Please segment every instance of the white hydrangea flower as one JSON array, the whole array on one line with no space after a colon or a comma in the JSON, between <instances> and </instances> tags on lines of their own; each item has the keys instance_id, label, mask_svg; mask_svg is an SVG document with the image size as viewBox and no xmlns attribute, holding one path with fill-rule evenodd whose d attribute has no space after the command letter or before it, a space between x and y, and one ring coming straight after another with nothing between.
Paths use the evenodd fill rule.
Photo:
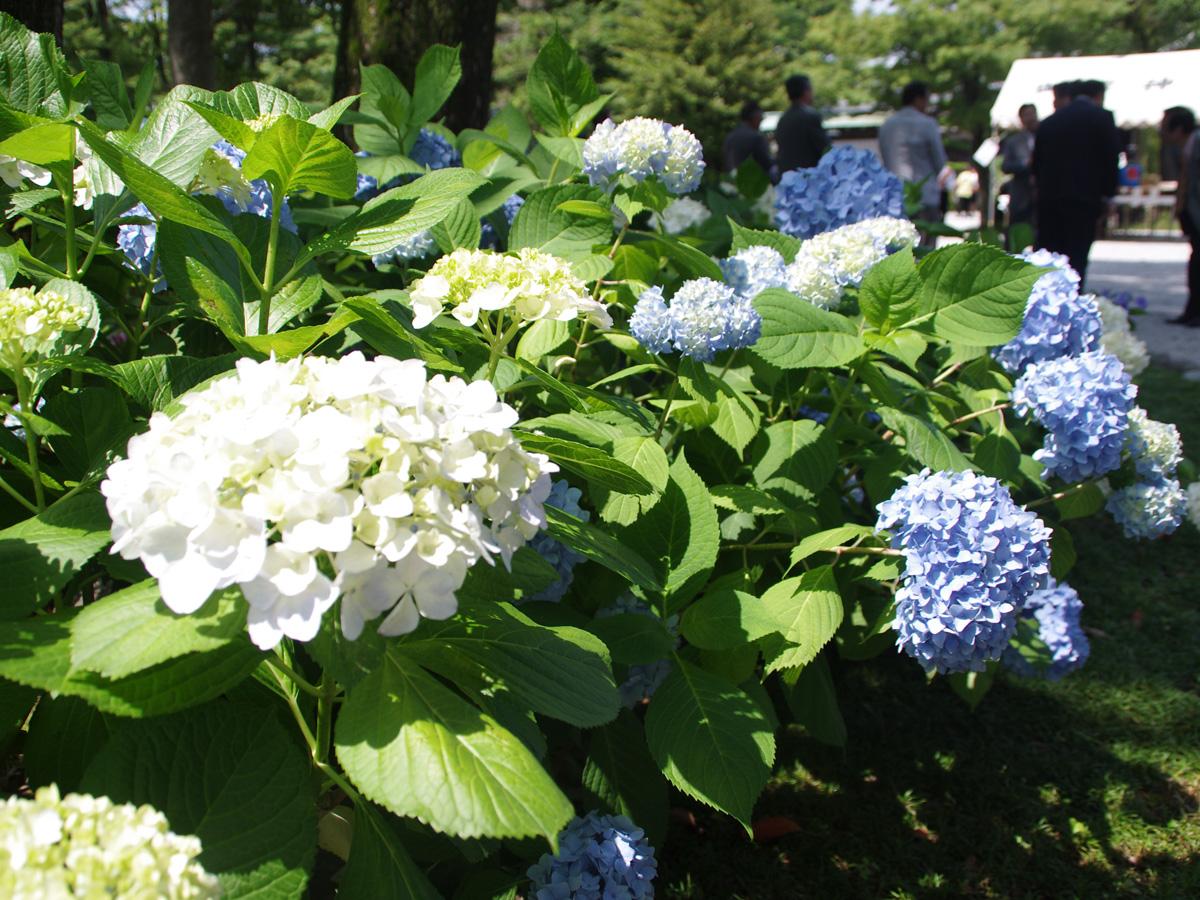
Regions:
<instances>
[{"instance_id":1,"label":"white hydrangea flower","mask_svg":"<svg viewBox=\"0 0 1200 900\"><path fill-rule=\"evenodd\" d=\"M711 217L711 213L703 203L687 197L682 197L671 202L662 213L660 218L664 228L669 234L676 235L705 222Z\"/></svg>"},{"instance_id":2,"label":"white hydrangea flower","mask_svg":"<svg viewBox=\"0 0 1200 900\"><path fill-rule=\"evenodd\" d=\"M422 616L443 620L456 610L455 592L477 560L505 562L546 524L543 507L555 466L543 455L525 452L510 432L518 413L499 399L491 383L427 375L420 360L366 359L358 352L338 360L316 357L288 362L239 360L236 372L182 398L183 410L172 418L160 412L151 417L149 431L130 440L126 458L112 464L101 486L113 524L113 553L140 560L159 582L164 602L178 614L194 613L215 590L239 584L247 600L249 636L266 650L285 637L310 641L340 594L342 633L355 640L367 622L385 615L378 631L389 636L413 630Z\"/></svg>"},{"instance_id":3,"label":"white hydrangea flower","mask_svg":"<svg viewBox=\"0 0 1200 900\"><path fill-rule=\"evenodd\" d=\"M686 128L650 118L636 117L616 125L610 120L599 123L582 148L583 171L591 183L608 189L621 174L640 182L653 175L659 177L669 193L686 194L698 188L705 166L701 144Z\"/></svg>"},{"instance_id":4,"label":"white hydrangea flower","mask_svg":"<svg viewBox=\"0 0 1200 900\"><path fill-rule=\"evenodd\" d=\"M36 292L28 287L0 289L0 365L12 371L22 366L32 357L49 355L56 341L64 334L76 331L85 325L89 317L89 311L66 296L46 288Z\"/></svg>"},{"instance_id":5,"label":"white hydrangea flower","mask_svg":"<svg viewBox=\"0 0 1200 900\"><path fill-rule=\"evenodd\" d=\"M533 248L522 248L516 256L487 251L461 248L438 260L425 275L411 287L410 300L414 314L414 328L423 328L449 307L452 315L464 325L473 326L485 314L501 310L523 323L544 319L567 321L583 316L600 327L611 327L612 320L603 305L589 296L583 283L564 260Z\"/></svg>"},{"instance_id":6,"label":"white hydrangea flower","mask_svg":"<svg viewBox=\"0 0 1200 900\"><path fill-rule=\"evenodd\" d=\"M1182 439L1175 425L1150 419L1144 409L1136 406L1128 415L1127 445L1140 476L1152 478L1166 478L1174 476L1177 467L1183 458Z\"/></svg>"},{"instance_id":7,"label":"white hydrangea flower","mask_svg":"<svg viewBox=\"0 0 1200 900\"><path fill-rule=\"evenodd\" d=\"M651 175L662 171L667 162L671 147L669 136L670 126L660 120L643 117L635 117L620 124L617 128L622 143L621 160L624 172L639 181Z\"/></svg>"},{"instance_id":8,"label":"white hydrangea flower","mask_svg":"<svg viewBox=\"0 0 1200 900\"><path fill-rule=\"evenodd\" d=\"M196 861L202 847L197 837L172 834L164 814L147 805L115 804L107 798L80 794L61 796L55 785L38 789L33 800L13 797L0 804L0 895L25 900L78 897L161 898L214 898L222 896L219 882Z\"/></svg>"},{"instance_id":9,"label":"white hydrangea flower","mask_svg":"<svg viewBox=\"0 0 1200 900\"><path fill-rule=\"evenodd\" d=\"M909 220L889 217L876 217L818 234L803 243L787 272L788 290L824 309L836 306L844 287L857 287L870 269L892 253L915 245L919 233Z\"/></svg>"},{"instance_id":10,"label":"white hydrangea flower","mask_svg":"<svg viewBox=\"0 0 1200 900\"><path fill-rule=\"evenodd\" d=\"M786 267L785 273L787 290L804 300L820 308L831 309L837 305L841 297L842 289L828 269L812 256L804 253L798 253L794 261Z\"/></svg>"},{"instance_id":11,"label":"white hydrangea flower","mask_svg":"<svg viewBox=\"0 0 1200 900\"><path fill-rule=\"evenodd\" d=\"M1188 516L1195 527L1200 529L1200 481L1189 484L1186 491Z\"/></svg>"},{"instance_id":12,"label":"white hydrangea flower","mask_svg":"<svg viewBox=\"0 0 1200 900\"><path fill-rule=\"evenodd\" d=\"M5 154L0 154L0 178L9 188L16 189L21 187L24 180L28 180L39 187L44 187L50 183L52 176L50 171L46 169Z\"/></svg>"},{"instance_id":13,"label":"white hydrangea flower","mask_svg":"<svg viewBox=\"0 0 1200 900\"><path fill-rule=\"evenodd\" d=\"M92 182L93 160L93 155L89 145L81 141L76 141L76 155L78 162L73 174L74 198L74 206L87 210L91 210L95 197L95 187Z\"/></svg>"},{"instance_id":14,"label":"white hydrangea flower","mask_svg":"<svg viewBox=\"0 0 1200 900\"><path fill-rule=\"evenodd\" d=\"M1124 308L1102 296L1093 296L1100 313L1102 325L1101 344L1103 350L1118 358L1130 376L1135 377L1143 372L1149 365L1150 359L1147 345L1133 333L1128 311Z\"/></svg>"}]
</instances>

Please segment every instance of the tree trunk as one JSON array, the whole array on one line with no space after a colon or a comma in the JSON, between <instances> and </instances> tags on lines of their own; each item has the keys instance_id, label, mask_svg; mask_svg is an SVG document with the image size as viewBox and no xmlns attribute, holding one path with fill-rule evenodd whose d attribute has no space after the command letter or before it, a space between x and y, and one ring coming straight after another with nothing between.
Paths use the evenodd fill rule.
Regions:
<instances>
[{"instance_id":1,"label":"tree trunk","mask_svg":"<svg viewBox=\"0 0 1200 900\"><path fill-rule=\"evenodd\" d=\"M63 36L63 0L0 0L0 11L10 14L32 31L40 33L49 33L54 35L56 43L62 46Z\"/></svg>"},{"instance_id":2,"label":"tree trunk","mask_svg":"<svg viewBox=\"0 0 1200 900\"><path fill-rule=\"evenodd\" d=\"M455 131L470 127L482 127L488 120L493 89L492 58L495 40L498 0L343 0L342 22L340 28L334 100L358 90L360 64L383 64L392 69L406 86L412 87L416 65L424 51L433 44L461 45L462 79L443 109L446 124Z\"/></svg>"},{"instance_id":3,"label":"tree trunk","mask_svg":"<svg viewBox=\"0 0 1200 900\"><path fill-rule=\"evenodd\" d=\"M168 0L168 49L170 56L174 84L189 84L208 89L215 88L215 73L213 44L212 0Z\"/></svg>"}]
</instances>

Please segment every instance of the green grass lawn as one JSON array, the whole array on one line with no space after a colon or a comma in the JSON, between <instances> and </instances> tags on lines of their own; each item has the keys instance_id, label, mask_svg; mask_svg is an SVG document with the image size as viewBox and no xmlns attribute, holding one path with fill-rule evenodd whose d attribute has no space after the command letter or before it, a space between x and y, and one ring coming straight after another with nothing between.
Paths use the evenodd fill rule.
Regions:
<instances>
[{"instance_id":1,"label":"green grass lawn","mask_svg":"<svg viewBox=\"0 0 1200 900\"><path fill-rule=\"evenodd\" d=\"M1200 579L1200 532L1187 523L1173 536L1150 544L1127 541L1104 513L1071 525L1079 558L1069 580L1085 603L1083 622L1091 640L1092 656L1084 670L1056 684L1001 678L974 713L940 680L928 685L915 661L890 654L863 664L834 662L834 677L850 738L844 750L821 745L793 727L781 739L774 778L756 808L756 816L790 818L797 830L767 843L754 844L732 820L695 805L674 817L660 872L660 895L669 898L997 898L1200 897ZM1141 377L1140 401L1153 418L1177 423L1192 458L1200 461L1200 387L1161 367Z\"/></svg>"}]
</instances>

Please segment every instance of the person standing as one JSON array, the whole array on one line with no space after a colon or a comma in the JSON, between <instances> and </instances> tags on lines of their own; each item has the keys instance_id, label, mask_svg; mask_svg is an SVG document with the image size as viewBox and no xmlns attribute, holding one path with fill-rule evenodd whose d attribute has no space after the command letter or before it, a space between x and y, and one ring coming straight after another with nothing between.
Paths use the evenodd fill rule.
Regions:
<instances>
[{"instance_id":1,"label":"person standing","mask_svg":"<svg viewBox=\"0 0 1200 900\"><path fill-rule=\"evenodd\" d=\"M940 129L935 119L926 113L929 103L929 88L924 82L914 81L904 87L901 97L902 108L887 119L881 127L879 137L881 154L884 166L904 181L921 184L921 205L918 217L923 220L936 222L941 220L941 174L947 163L947 157L942 143Z\"/></svg>"},{"instance_id":2,"label":"person standing","mask_svg":"<svg viewBox=\"0 0 1200 900\"><path fill-rule=\"evenodd\" d=\"M723 171L730 173L735 172L748 159L753 159L772 180L776 180L773 170L774 166L767 140L760 130L763 114L761 107L755 101L749 101L741 108L738 125L725 137L722 146Z\"/></svg>"},{"instance_id":3,"label":"person standing","mask_svg":"<svg viewBox=\"0 0 1200 900\"><path fill-rule=\"evenodd\" d=\"M1175 202L1175 211L1192 248L1187 271L1188 299L1185 307L1180 315L1167 321L1173 324L1200 327L1200 141L1197 137L1196 122L1193 112L1186 107L1173 107L1165 112L1160 129L1163 146L1181 147L1179 179Z\"/></svg>"},{"instance_id":4,"label":"person standing","mask_svg":"<svg viewBox=\"0 0 1200 900\"><path fill-rule=\"evenodd\" d=\"M1035 137L1038 126L1038 114L1034 104L1023 104L1018 111L1022 128L1005 139L1002 148L1001 171L1012 176L1006 184L1006 191L1009 196L1009 224L1032 223L1034 216L1034 195L1031 171Z\"/></svg>"},{"instance_id":5,"label":"person standing","mask_svg":"<svg viewBox=\"0 0 1200 900\"><path fill-rule=\"evenodd\" d=\"M813 89L811 81L806 75L793 75L786 80L785 85L791 104L779 119L775 132L775 137L778 148L778 168L780 172L801 168L810 168L816 166L821 157L830 148L830 141L818 112L812 107Z\"/></svg>"},{"instance_id":6,"label":"person standing","mask_svg":"<svg viewBox=\"0 0 1200 900\"><path fill-rule=\"evenodd\" d=\"M1034 148L1032 169L1036 191L1037 247L1066 255L1083 282L1091 246L1095 239L1098 223L1117 187L1118 169L1118 141L1112 114L1100 106L1103 85L1097 101L1094 91L1082 91L1068 104L1043 121L1038 128Z\"/></svg>"}]
</instances>

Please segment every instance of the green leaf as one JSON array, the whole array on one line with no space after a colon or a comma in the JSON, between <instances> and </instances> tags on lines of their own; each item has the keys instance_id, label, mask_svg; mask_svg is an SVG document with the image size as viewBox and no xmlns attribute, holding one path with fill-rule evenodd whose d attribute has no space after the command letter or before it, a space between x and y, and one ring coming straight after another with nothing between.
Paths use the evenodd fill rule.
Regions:
<instances>
[{"instance_id":1,"label":"green leaf","mask_svg":"<svg viewBox=\"0 0 1200 900\"><path fill-rule=\"evenodd\" d=\"M65 61L51 34L35 34L7 13L0 13L0 94L8 105L25 112L55 117L67 114L67 103L60 90L60 78L68 72Z\"/></svg>"},{"instance_id":2,"label":"green leaf","mask_svg":"<svg viewBox=\"0 0 1200 900\"><path fill-rule=\"evenodd\" d=\"M349 858L339 882L339 893L346 897L370 897L376 900L442 900L442 896L434 887L405 849L400 836L390 822L370 804L363 802L355 805L354 835Z\"/></svg>"},{"instance_id":3,"label":"green leaf","mask_svg":"<svg viewBox=\"0 0 1200 900\"><path fill-rule=\"evenodd\" d=\"M730 217L728 221L733 235L730 251L730 255L754 246L765 246L775 250L789 263L793 262L802 242L798 239L774 230L757 230L744 227Z\"/></svg>"},{"instance_id":4,"label":"green leaf","mask_svg":"<svg viewBox=\"0 0 1200 900\"><path fill-rule=\"evenodd\" d=\"M440 249L447 254L458 248L474 249L479 247L482 236L482 230L479 217L474 205L468 198L462 198L454 205L447 216L431 230Z\"/></svg>"},{"instance_id":5,"label":"green leaf","mask_svg":"<svg viewBox=\"0 0 1200 900\"><path fill-rule=\"evenodd\" d=\"M161 411L186 391L216 375L231 369L238 358L233 353L221 356L202 358L163 355L143 357L137 360L115 366L116 377L114 381L136 402L154 411Z\"/></svg>"},{"instance_id":6,"label":"green leaf","mask_svg":"<svg viewBox=\"0 0 1200 900\"><path fill-rule=\"evenodd\" d=\"M760 292L753 304L762 317L762 335L753 348L754 352L768 363L782 369L803 368L827 368L844 365L861 355L866 349L851 320L839 314L822 310L783 289L773 288Z\"/></svg>"},{"instance_id":7,"label":"green leaf","mask_svg":"<svg viewBox=\"0 0 1200 900\"><path fill-rule=\"evenodd\" d=\"M416 67L412 96L407 118L410 126L417 128L434 117L448 99L461 78L460 48L433 43L423 54Z\"/></svg>"},{"instance_id":8,"label":"green leaf","mask_svg":"<svg viewBox=\"0 0 1200 900\"><path fill-rule=\"evenodd\" d=\"M678 658L668 679L659 687L649 705L645 724L648 747L663 773L676 787L698 800L737 818L749 833L753 804L768 780L775 753L774 731L762 709L749 695L723 679Z\"/></svg>"},{"instance_id":9,"label":"green leaf","mask_svg":"<svg viewBox=\"0 0 1200 900\"><path fill-rule=\"evenodd\" d=\"M353 325L354 331L376 350L386 355L400 359L419 358L430 368L445 372L462 373L462 367L446 358L435 346L416 334L411 328L411 314L390 296L399 292L382 291L377 293L348 298L343 305L360 317Z\"/></svg>"},{"instance_id":10,"label":"green leaf","mask_svg":"<svg viewBox=\"0 0 1200 900\"><path fill-rule=\"evenodd\" d=\"M56 783L62 793L78 791L87 768L110 736L111 723L96 709L84 701L73 697L42 697L29 723L29 730L24 744L22 761L31 786L37 788Z\"/></svg>"},{"instance_id":11,"label":"green leaf","mask_svg":"<svg viewBox=\"0 0 1200 900\"><path fill-rule=\"evenodd\" d=\"M460 201L486 182L480 175L457 166L427 173L406 185L389 190L370 200L364 205L361 215L365 217L386 205L388 210L399 210L392 201L401 200L414 201L410 210L389 216L383 221L357 222L347 244L339 242L322 249L331 250L343 245L365 254L385 253L395 247L405 237L432 228L452 213ZM298 261L304 259L303 253Z\"/></svg>"},{"instance_id":12,"label":"green leaf","mask_svg":"<svg viewBox=\"0 0 1200 900\"><path fill-rule=\"evenodd\" d=\"M86 74L86 85L98 125L105 130L124 130L129 126L132 112L123 76L119 65L109 61L97 59L84 59L83 63Z\"/></svg>"},{"instance_id":13,"label":"green leaf","mask_svg":"<svg viewBox=\"0 0 1200 900\"><path fill-rule=\"evenodd\" d=\"M946 340L976 346L995 346L1009 341L1019 332L1033 284L1044 274L1044 270L1012 256L997 248L977 243L963 243L936 250L923 258L917 269L921 287L917 302L919 314L933 313L933 332Z\"/></svg>"},{"instance_id":14,"label":"green leaf","mask_svg":"<svg viewBox=\"0 0 1200 900\"><path fill-rule=\"evenodd\" d=\"M348 147L329 132L306 122L284 115L260 133L242 164L243 176L249 180L266 177L284 196L307 190L339 199L349 198L355 193L358 168L353 154Z\"/></svg>"},{"instance_id":15,"label":"green leaf","mask_svg":"<svg viewBox=\"0 0 1200 900\"><path fill-rule=\"evenodd\" d=\"M770 613L782 626L783 641L769 640L765 648L768 672L806 665L813 660L835 633L843 618L843 605L831 565L810 570L797 578L786 579L768 589L762 596L762 602Z\"/></svg>"},{"instance_id":16,"label":"green leaf","mask_svg":"<svg viewBox=\"0 0 1200 900\"><path fill-rule=\"evenodd\" d=\"M719 650L736 648L772 633L780 631L782 627L759 598L745 592L729 589L724 589L709 593L693 604L684 612L681 622L681 631L690 644L702 649Z\"/></svg>"},{"instance_id":17,"label":"green leaf","mask_svg":"<svg viewBox=\"0 0 1200 900\"><path fill-rule=\"evenodd\" d=\"M723 281L723 273L718 264L709 256L695 247L674 237L665 235L637 232L636 237L640 239L644 248L652 248L658 254L666 257L684 278L706 277L718 281Z\"/></svg>"},{"instance_id":18,"label":"green leaf","mask_svg":"<svg viewBox=\"0 0 1200 900\"><path fill-rule=\"evenodd\" d=\"M516 434L525 450L546 454L564 469L572 472L598 485L627 494L645 495L654 493L653 485L634 468L618 460L611 454L580 443L560 438L542 436L522 431Z\"/></svg>"},{"instance_id":19,"label":"green leaf","mask_svg":"<svg viewBox=\"0 0 1200 900\"><path fill-rule=\"evenodd\" d=\"M532 65L526 78L526 90L530 109L535 120L551 135L574 136L580 132L595 112L583 119L582 113L600 96L590 70L566 40L556 31L542 47Z\"/></svg>"},{"instance_id":20,"label":"green leaf","mask_svg":"<svg viewBox=\"0 0 1200 900\"><path fill-rule=\"evenodd\" d=\"M83 388L77 391L65 390L49 399L43 408L44 415L63 430L66 434L48 437L48 441L68 475L78 481L82 481L106 466L116 451L123 450L126 442L136 429L121 393L108 385Z\"/></svg>"},{"instance_id":21,"label":"green leaf","mask_svg":"<svg viewBox=\"0 0 1200 900\"><path fill-rule=\"evenodd\" d=\"M650 565L626 543L619 541L597 528L551 506L546 506L546 512L548 521L547 532L553 537L579 553L629 580L634 585L660 592L663 588L663 583Z\"/></svg>"},{"instance_id":22,"label":"green leaf","mask_svg":"<svg viewBox=\"0 0 1200 900\"><path fill-rule=\"evenodd\" d=\"M110 525L103 498L96 492L83 492L54 504L41 514L0 531L0 569L4 574L6 589L0 602L0 619L20 619L49 603L92 557L110 542Z\"/></svg>"},{"instance_id":23,"label":"green leaf","mask_svg":"<svg viewBox=\"0 0 1200 900\"><path fill-rule=\"evenodd\" d=\"M969 708L975 709L987 694L994 682L999 663L989 663L985 672L972 672L952 674L946 677L951 687L967 704Z\"/></svg>"},{"instance_id":24,"label":"green leaf","mask_svg":"<svg viewBox=\"0 0 1200 900\"><path fill-rule=\"evenodd\" d=\"M72 639L70 628L71 614L59 614L14 622L0 633L0 677L53 693L80 697L99 709L119 716L142 717L162 715L205 702L223 694L246 678L260 662L261 654L246 640L216 650L171 660L121 679L108 679L95 673L76 669L71 666Z\"/></svg>"},{"instance_id":25,"label":"green leaf","mask_svg":"<svg viewBox=\"0 0 1200 900\"><path fill-rule=\"evenodd\" d=\"M1063 580L1074 566L1077 559L1077 554L1072 536L1068 529L1062 524L1052 530L1050 575L1057 580Z\"/></svg>"},{"instance_id":26,"label":"green leaf","mask_svg":"<svg viewBox=\"0 0 1200 900\"><path fill-rule=\"evenodd\" d=\"M768 492L781 491L793 497L809 500L827 484L836 469L838 456L836 443L824 428L814 421L806 419L780 422L770 426L763 431L752 453L754 481L758 488Z\"/></svg>"},{"instance_id":27,"label":"green leaf","mask_svg":"<svg viewBox=\"0 0 1200 900\"><path fill-rule=\"evenodd\" d=\"M536 364L543 356L550 354L568 341L570 334L569 323L544 319L535 321L525 330L517 344L516 353L517 358L524 359Z\"/></svg>"},{"instance_id":28,"label":"green leaf","mask_svg":"<svg viewBox=\"0 0 1200 900\"><path fill-rule=\"evenodd\" d=\"M379 124L357 123L353 129L354 142L363 150L374 155L394 154L403 151L402 140L407 130L408 110L412 100L408 91L393 72L384 65L377 64L366 66L360 65L360 77L362 92L358 109L365 117L376 120ZM385 122L391 128L383 127Z\"/></svg>"},{"instance_id":29,"label":"green leaf","mask_svg":"<svg viewBox=\"0 0 1200 900\"><path fill-rule=\"evenodd\" d=\"M579 727L593 727L612 720L620 706L604 643L586 631L566 626L551 628L538 625L514 607L491 599L462 605L455 617L440 623L432 623L402 645L400 652L453 679L453 674L465 667L473 671L473 677L483 679L483 684L501 684L526 708ZM443 673L443 665L452 667Z\"/></svg>"},{"instance_id":30,"label":"green leaf","mask_svg":"<svg viewBox=\"0 0 1200 900\"><path fill-rule=\"evenodd\" d=\"M198 862L219 877L226 898L301 898L317 848L315 783L307 755L273 709L221 701L175 716L121 725L111 736L85 774L82 786L90 793L109 796L116 803L150 804L165 814L174 832L199 836L203 849Z\"/></svg>"},{"instance_id":31,"label":"green leaf","mask_svg":"<svg viewBox=\"0 0 1200 900\"><path fill-rule=\"evenodd\" d=\"M335 740L338 759L353 782L368 798L399 815L417 818L435 829L459 837L516 837L545 836L551 843L574 813L569 801L521 741L486 714L481 713L395 650L390 650L381 666L350 690L336 722Z\"/></svg>"},{"instance_id":32,"label":"green leaf","mask_svg":"<svg viewBox=\"0 0 1200 900\"><path fill-rule=\"evenodd\" d=\"M280 89L264 83L256 82L249 82L238 85L230 91L212 93L213 106L223 112L247 122L260 118L284 115L303 120L310 115L308 107L294 96Z\"/></svg>"},{"instance_id":33,"label":"green leaf","mask_svg":"<svg viewBox=\"0 0 1200 900\"><path fill-rule=\"evenodd\" d=\"M518 212L509 235L509 248L515 250L527 247L537 248L570 261L590 257L594 247L611 241L612 222L570 212L561 208L567 201L584 201L599 202L604 196L600 189L584 185L564 184L546 188L532 193Z\"/></svg>"},{"instance_id":34,"label":"green leaf","mask_svg":"<svg viewBox=\"0 0 1200 900\"><path fill-rule=\"evenodd\" d=\"M836 693L825 655L819 655L812 662L800 669L792 669L784 674L785 699L797 723L803 726L810 735L821 742L839 747L846 746L847 730L838 705Z\"/></svg>"},{"instance_id":35,"label":"green leaf","mask_svg":"<svg viewBox=\"0 0 1200 900\"><path fill-rule=\"evenodd\" d=\"M70 165L74 157L74 135L71 125L56 123L45 123L24 129L0 142L0 153L18 158L34 164L43 166Z\"/></svg>"},{"instance_id":36,"label":"green leaf","mask_svg":"<svg viewBox=\"0 0 1200 900\"><path fill-rule=\"evenodd\" d=\"M1020 448L1012 436L1005 430L986 433L975 448L972 458L976 466L986 474L1007 481L1014 479L1019 474L1020 456Z\"/></svg>"},{"instance_id":37,"label":"green leaf","mask_svg":"<svg viewBox=\"0 0 1200 900\"><path fill-rule=\"evenodd\" d=\"M670 635L656 616L633 613L622 613L615 615L595 618L587 626L589 631L599 637L607 647L614 663L625 665L634 665L654 663L668 656L675 647L675 639Z\"/></svg>"},{"instance_id":38,"label":"green leaf","mask_svg":"<svg viewBox=\"0 0 1200 900\"><path fill-rule=\"evenodd\" d=\"M783 514L786 510L785 506L769 494L755 488L743 485L716 485L709 489L715 506L721 509L748 514L750 516Z\"/></svg>"},{"instance_id":39,"label":"green leaf","mask_svg":"<svg viewBox=\"0 0 1200 900\"><path fill-rule=\"evenodd\" d=\"M904 450L915 461L936 471L948 470L965 471L973 468L972 464L954 444L946 433L926 419L888 407L879 407L877 411L886 425L904 439Z\"/></svg>"},{"instance_id":40,"label":"green leaf","mask_svg":"<svg viewBox=\"0 0 1200 900\"><path fill-rule=\"evenodd\" d=\"M661 590L673 606L679 606L697 593L715 564L720 540L716 511L703 480L691 469L684 454L680 454L670 468L670 478L659 501L633 525L620 531L622 539L627 546L639 547L658 555L651 560L661 580Z\"/></svg>"},{"instance_id":41,"label":"green leaf","mask_svg":"<svg viewBox=\"0 0 1200 900\"><path fill-rule=\"evenodd\" d=\"M887 354L901 361L912 370L916 372L918 361L928 347L928 341L920 334L913 330L906 329L890 332L877 338L871 342L871 348Z\"/></svg>"},{"instance_id":42,"label":"green leaf","mask_svg":"<svg viewBox=\"0 0 1200 900\"><path fill-rule=\"evenodd\" d=\"M1078 489L1055 501L1055 506L1059 513L1059 517L1065 521L1089 516L1100 510L1105 505L1105 494L1095 482L1082 485ZM1039 471L1042 464L1038 463Z\"/></svg>"},{"instance_id":43,"label":"green leaf","mask_svg":"<svg viewBox=\"0 0 1200 900\"><path fill-rule=\"evenodd\" d=\"M640 515L650 510L658 501L669 480L669 463L666 455L657 441L648 436L631 436L620 436L613 441L612 457L634 470L650 484L652 492L645 494L609 492L602 502L600 517L604 521L622 525L632 524Z\"/></svg>"},{"instance_id":44,"label":"green leaf","mask_svg":"<svg viewBox=\"0 0 1200 900\"><path fill-rule=\"evenodd\" d=\"M157 582L151 579L112 594L86 607L72 620L71 629L73 637L71 659L73 668L97 672L109 678L120 678L187 654L218 649L241 637L245 629L245 605L239 589L227 589L211 596L202 608L189 615L179 615L169 610L161 600Z\"/></svg>"},{"instance_id":45,"label":"green leaf","mask_svg":"<svg viewBox=\"0 0 1200 900\"><path fill-rule=\"evenodd\" d=\"M736 391L721 381L719 385L721 395L716 402L717 416L711 427L714 433L726 443L740 456L745 449L760 432L761 414L756 404L746 395Z\"/></svg>"},{"instance_id":46,"label":"green leaf","mask_svg":"<svg viewBox=\"0 0 1200 900\"><path fill-rule=\"evenodd\" d=\"M911 248L905 248L872 267L864 278L858 294L859 307L866 321L879 328L885 327L889 320L906 314L911 317L916 296L921 286L916 270L913 254Z\"/></svg>"},{"instance_id":47,"label":"green leaf","mask_svg":"<svg viewBox=\"0 0 1200 900\"><path fill-rule=\"evenodd\" d=\"M791 552L789 565L793 566L816 553L836 547L849 540L873 536L874 530L869 526L847 524L806 536Z\"/></svg>"},{"instance_id":48,"label":"green leaf","mask_svg":"<svg viewBox=\"0 0 1200 900\"><path fill-rule=\"evenodd\" d=\"M646 833L652 844L659 845L666 835L668 807L668 785L648 749L645 732L637 718L630 711L623 711L615 721L591 733L588 748L588 759L581 777L588 807L627 817Z\"/></svg>"},{"instance_id":49,"label":"green leaf","mask_svg":"<svg viewBox=\"0 0 1200 900\"><path fill-rule=\"evenodd\" d=\"M330 131L338 125L343 115L349 107L359 100L361 94L354 94L337 101L325 109L309 116L307 122L326 131Z\"/></svg>"}]
</instances>

